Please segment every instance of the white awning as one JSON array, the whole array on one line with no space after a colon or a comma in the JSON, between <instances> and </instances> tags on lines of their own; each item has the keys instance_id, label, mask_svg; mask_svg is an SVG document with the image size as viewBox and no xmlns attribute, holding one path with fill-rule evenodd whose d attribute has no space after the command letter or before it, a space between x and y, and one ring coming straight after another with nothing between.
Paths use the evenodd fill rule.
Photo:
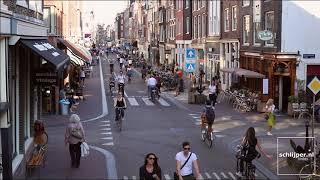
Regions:
<instances>
[{"instance_id":1,"label":"white awning","mask_svg":"<svg viewBox=\"0 0 320 180\"><path fill-rule=\"evenodd\" d=\"M71 51L67 50L67 53L71 60L74 64L79 66L83 66L84 64L83 60L82 60L74 55L73 55Z\"/></svg>"},{"instance_id":2,"label":"white awning","mask_svg":"<svg viewBox=\"0 0 320 180\"><path fill-rule=\"evenodd\" d=\"M245 69L239 68L223 68L219 71L230 73L234 73L238 76L243 76L247 78L265 78L265 75L262 74L257 72Z\"/></svg>"}]
</instances>

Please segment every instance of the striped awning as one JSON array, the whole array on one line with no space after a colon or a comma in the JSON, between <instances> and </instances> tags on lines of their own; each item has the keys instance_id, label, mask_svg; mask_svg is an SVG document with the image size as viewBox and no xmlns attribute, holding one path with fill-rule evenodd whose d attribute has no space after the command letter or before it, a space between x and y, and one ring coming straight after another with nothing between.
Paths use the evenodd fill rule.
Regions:
<instances>
[{"instance_id":1,"label":"striped awning","mask_svg":"<svg viewBox=\"0 0 320 180\"><path fill-rule=\"evenodd\" d=\"M80 58L76 56L69 50L67 50L67 53L70 58L72 64L79 66L83 66L84 65L84 61Z\"/></svg>"}]
</instances>

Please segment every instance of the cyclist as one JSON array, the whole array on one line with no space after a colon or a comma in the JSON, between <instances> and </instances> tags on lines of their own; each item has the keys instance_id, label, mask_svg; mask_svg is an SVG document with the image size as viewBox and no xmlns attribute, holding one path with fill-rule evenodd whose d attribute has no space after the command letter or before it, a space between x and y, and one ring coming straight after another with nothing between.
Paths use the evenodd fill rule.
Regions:
<instances>
[{"instance_id":1,"label":"cyclist","mask_svg":"<svg viewBox=\"0 0 320 180\"><path fill-rule=\"evenodd\" d=\"M124 92L124 89L126 77L123 73L123 71L120 71L120 73L116 78L116 79L118 83L118 89L120 93L120 89L123 96ZM122 85L123 88L122 89L120 88Z\"/></svg>"},{"instance_id":2,"label":"cyclist","mask_svg":"<svg viewBox=\"0 0 320 180\"><path fill-rule=\"evenodd\" d=\"M145 66L143 66L141 70L142 78L143 79L145 80L147 72L147 70Z\"/></svg>"},{"instance_id":3,"label":"cyclist","mask_svg":"<svg viewBox=\"0 0 320 180\"><path fill-rule=\"evenodd\" d=\"M249 163L251 163L256 157L260 157L260 153L256 150L256 146L267 158L271 159L272 156L271 155L267 155L262 149L255 135L255 130L253 127L249 127L245 135L242 140L241 145L242 149L241 150L241 154L238 158L240 161L240 168L238 172L236 174L241 177L242 175L243 177L244 163L244 162Z\"/></svg>"},{"instance_id":4,"label":"cyclist","mask_svg":"<svg viewBox=\"0 0 320 180\"><path fill-rule=\"evenodd\" d=\"M121 112L121 117L124 117L124 109L128 108L127 107L126 102L124 97L123 99L123 96L121 92L119 92L117 97L115 98L114 99L114 104L116 116L116 119L114 120L118 121L119 120L119 116Z\"/></svg>"},{"instance_id":5,"label":"cyclist","mask_svg":"<svg viewBox=\"0 0 320 180\"><path fill-rule=\"evenodd\" d=\"M114 68L114 59L110 58L109 61L110 68L110 72L112 75Z\"/></svg>"},{"instance_id":6,"label":"cyclist","mask_svg":"<svg viewBox=\"0 0 320 180\"><path fill-rule=\"evenodd\" d=\"M151 97L151 93L152 89L156 88L157 80L155 79L153 74L151 74L151 76L147 81L148 91L148 95L150 99Z\"/></svg>"},{"instance_id":7,"label":"cyclist","mask_svg":"<svg viewBox=\"0 0 320 180\"><path fill-rule=\"evenodd\" d=\"M122 69L124 61L125 61L122 55L120 58L119 64L120 62L120 71Z\"/></svg>"},{"instance_id":8,"label":"cyclist","mask_svg":"<svg viewBox=\"0 0 320 180\"><path fill-rule=\"evenodd\" d=\"M129 81L131 81L131 76L132 78L133 71L130 65L129 65L127 69L128 82Z\"/></svg>"},{"instance_id":9,"label":"cyclist","mask_svg":"<svg viewBox=\"0 0 320 180\"><path fill-rule=\"evenodd\" d=\"M208 100L207 99L206 104L201 115L201 118L202 122L201 120L202 126L201 124L202 133L204 133L205 132L206 124L208 125L208 132L211 136L211 134L213 130L213 126L212 128L215 118L215 110L214 112L215 108L212 105L210 100Z\"/></svg>"}]
</instances>

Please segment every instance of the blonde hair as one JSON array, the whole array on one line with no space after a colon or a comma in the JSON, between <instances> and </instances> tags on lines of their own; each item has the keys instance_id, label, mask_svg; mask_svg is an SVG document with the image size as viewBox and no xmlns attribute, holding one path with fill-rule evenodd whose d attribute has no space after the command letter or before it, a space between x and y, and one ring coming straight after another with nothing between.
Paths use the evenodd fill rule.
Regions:
<instances>
[{"instance_id":1,"label":"blonde hair","mask_svg":"<svg viewBox=\"0 0 320 180\"><path fill-rule=\"evenodd\" d=\"M273 99L269 99L266 104L268 106L270 106L274 104L274 100Z\"/></svg>"},{"instance_id":2,"label":"blonde hair","mask_svg":"<svg viewBox=\"0 0 320 180\"><path fill-rule=\"evenodd\" d=\"M70 117L69 121L72 123L75 123L80 122L80 117L76 114L72 114Z\"/></svg>"}]
</instances>

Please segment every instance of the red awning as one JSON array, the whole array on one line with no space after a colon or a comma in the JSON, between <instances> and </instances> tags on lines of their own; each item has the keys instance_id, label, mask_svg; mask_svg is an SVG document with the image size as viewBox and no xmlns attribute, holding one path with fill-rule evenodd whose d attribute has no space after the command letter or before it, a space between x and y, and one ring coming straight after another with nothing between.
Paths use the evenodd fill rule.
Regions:
<instances>
[{"instance_id":1,"label":"red awning","mask_svg":"<svg viewBox=\"0 0 320 180\"><path fill-rule=\"evenodd\" d=\"M75 54L84 60L88 62L90 62L90 58L87 56L72 43L70 41L59 38L57 39L63 44Z\"/></svg>"}]
</instances>

